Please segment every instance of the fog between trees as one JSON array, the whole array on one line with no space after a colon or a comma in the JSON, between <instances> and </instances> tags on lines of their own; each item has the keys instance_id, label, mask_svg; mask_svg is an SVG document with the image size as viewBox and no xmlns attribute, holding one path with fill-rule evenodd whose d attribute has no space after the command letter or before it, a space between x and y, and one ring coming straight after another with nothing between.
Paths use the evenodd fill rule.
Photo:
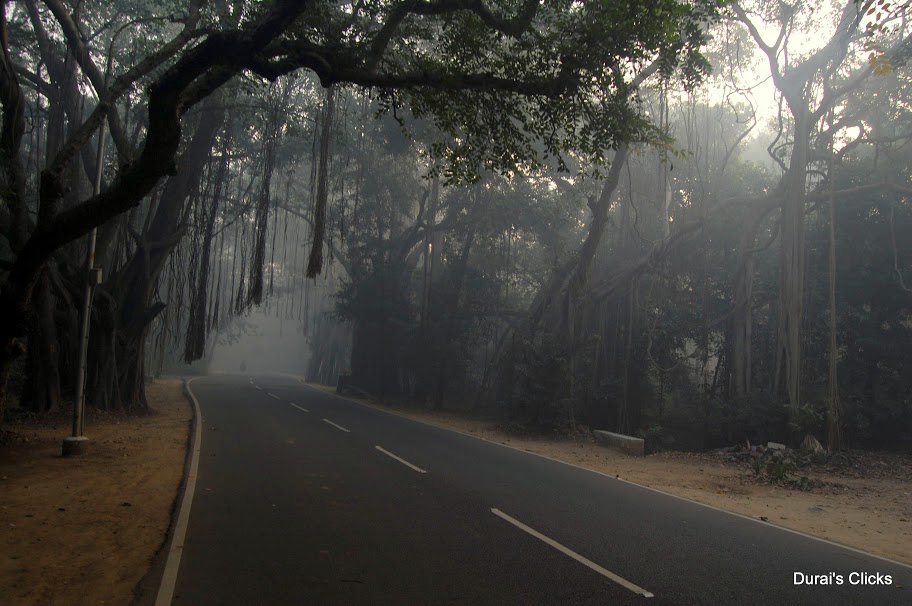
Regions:
<instances>
[{"instance_id":1,"label":"fog between trees","mask_svg":"<svg viewBox=\"0 0 912 606\"><path fill-rule=\"evenodd\" d=\"M136 411L144 408L143 377L184 369L300 372L312 381L335 385L340 375L366 393L433 406L494 412L526 430L563 431L579 424L645 436L656 444L702 447L748 440L798 442L810 432L829 447L909 448L912 443L912 261L910 31L905 3L733 3L721 8L710 2L447 2L106 3L4 2L7 49L2 68L4 203L0 223L0 300L3 312L0 395L9 415L68 406L74 386L86 234L96 225L103 282L93 293L87 403ZM99 137L105 138L101 194L93 195Z\"/></svg>"}]
</instances>

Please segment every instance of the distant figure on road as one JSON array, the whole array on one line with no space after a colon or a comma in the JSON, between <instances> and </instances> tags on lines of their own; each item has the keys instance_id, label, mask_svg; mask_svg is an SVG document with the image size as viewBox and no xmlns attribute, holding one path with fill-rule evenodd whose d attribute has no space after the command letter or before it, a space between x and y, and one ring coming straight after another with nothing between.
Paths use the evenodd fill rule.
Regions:
<instances>
[{"instance_id":1,"label":"distant figure on road","mask_svg":"<svg viewBox=\"0 0 912 606\"><path fill-rule=\"evenodd\" d=\"M246 360L243 360L240 365L240 371L241 373L245 373L247 369L247 367Z\"/></svg>"}]
</instances>

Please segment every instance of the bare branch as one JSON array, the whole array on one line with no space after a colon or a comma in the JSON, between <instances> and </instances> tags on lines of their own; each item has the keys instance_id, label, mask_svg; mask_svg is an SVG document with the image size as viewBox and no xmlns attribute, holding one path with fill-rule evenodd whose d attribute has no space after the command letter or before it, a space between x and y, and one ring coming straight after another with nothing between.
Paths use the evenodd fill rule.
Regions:
<instances>
[{"instance_id":1,"label":"bare branch","mask_svg":"<svg viewBox=\"0 0 912 606\"><path fill-rule=\"evenodd\" d=\"M209 94L226 81L224 70L238 72L243 69L242 58L256 53L285 31L304 9L303 4L292 0L278 0L272 9L255 22L241 30L210 35L206 40L187 52L150 86L148 111L149 123L145 144L137 162L124 167L110 189L58 214L35 230L17 258L9 279L12 287L6 301L1 301L5 307L24 305L35 278L36 271L57 248L89 232L92 228L137 205L163 176L174 171L174 159L180 142L181 130L180 116L189 108L184 92L193 85L203 83L200 88L209 87ZM65 164L59 156L55 161L56 174L47 170L42 176L42 197L62 195L59 177ZM92 131L86 122L80 129L87 141ZM75 136L68 143L71 153L79 146L73 143ZM127 78L119 79L124 91L128 85ZM104 111L96 111L93 115L104 116ZM148 67L150 62L142 62L141 66ZM7 308L8 313L24 313L11 310Z\"/></svg>"},{"instance_id":2,"label":"bare branch","mask_svg":"<svg viewBox=\"0 0 912 606\"><path fill-rule=\"evenodd\" d=\"M70 14L60 0L42 0L51 11L60 25L66 38L70 51L82 70L90 80L99 98L104 95L106 87L105 77L94 62L81 32ZM119 155L123 160L132 156L128 139L125 134L118 114L112 107L107 115L112 137Z\"/></svg>"}]
</instances>

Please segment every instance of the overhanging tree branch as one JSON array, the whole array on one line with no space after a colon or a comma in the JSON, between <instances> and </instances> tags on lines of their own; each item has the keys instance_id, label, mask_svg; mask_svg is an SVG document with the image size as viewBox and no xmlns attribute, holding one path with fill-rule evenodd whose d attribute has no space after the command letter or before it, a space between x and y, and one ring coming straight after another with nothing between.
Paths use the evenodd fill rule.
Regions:
<instances>
[{"instance_id":1,"label":"overhanging tree branch","mask_svg":"<svg viewBox=\"0 0 912 606\"><path fill-rule=\"evenodd\" d=\"M161 177L174 171L174 158L180 141L181 129L180 118L193 104L218 88L244 67L244 58L256 53L281 34L303 10L306 4L289 0L279 0L269 12L243 30L213 34L194 48L188 51L150 87L148 111L149 124L145 143L137 161L123 169L110 189L58 214L36 229L18 256L10 276L10 284L29 291L36 271L55 249L87 233L94 227L137 205ZM63 190L58 179L65 165L62 152L42 177L41 199L61 197ZM192 85L197 94L188 99L184 94ZM80 130L86 134L86 140L91 133L86 122ZM74 135L69 144L70 153L75 152Z\"/></svg>"},{"instance_id":2,"label":"overhanging tree branch","mask_svg":"<svg viewBox=\"0 0 912 606\"><path fill-rule=\"evenodd\" d=\"M368 60L364 64L365 70L372 73L383 57L390 43L402 24L409 15L436 16L462 11L472 12L488 27L512 37L518 38L528 30L540 6L540 0L526 0L518 14L513 19L497 16L482 0L443 0L431 1L407 0L398 4L393 8L371 44Z\"/></svg>"}]
</instances>

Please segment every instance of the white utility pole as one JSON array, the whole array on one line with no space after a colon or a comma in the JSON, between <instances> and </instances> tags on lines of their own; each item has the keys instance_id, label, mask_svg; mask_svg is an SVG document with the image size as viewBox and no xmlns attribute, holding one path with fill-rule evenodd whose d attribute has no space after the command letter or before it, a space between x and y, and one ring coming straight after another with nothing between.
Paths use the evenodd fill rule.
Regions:
<instances>
[{"instance_id":1,"label":"white utility pole","mask_svg":"<svg viewBox=\"0 0 912 606\"><path fill-rule=\"evenodd\" d=\"M85 283L83 303L80 312L79 358L73 419L72 435L63 439L63 456L83 454L87 447L88 438L83 435L84 421L85 390L87 370L87 358L92 302L95 287L101 282L101 268L95 268L95 252L97 236L97 227L92 229L88 241L85 265ZM99 131L99 140L96 161L96 172L93 187L93 196L100 193L103 171L105 142L104 131L104 122L102 122Z\"/></svg>"}]
</instances>

